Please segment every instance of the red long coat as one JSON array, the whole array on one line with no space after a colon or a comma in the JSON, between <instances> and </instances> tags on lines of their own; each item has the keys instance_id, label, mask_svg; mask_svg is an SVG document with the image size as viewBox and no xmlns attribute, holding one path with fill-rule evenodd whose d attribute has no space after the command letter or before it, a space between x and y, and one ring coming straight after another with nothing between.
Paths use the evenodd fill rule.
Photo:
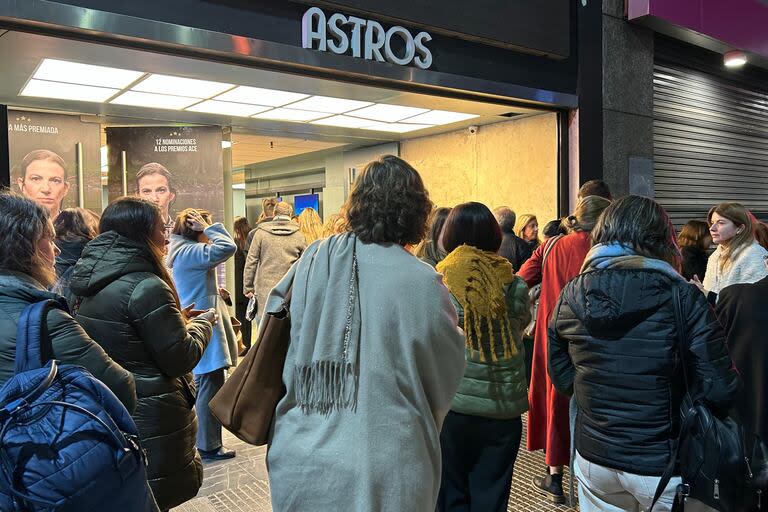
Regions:
<instances>
[{"instance_id":1,"label":"red long coat","mask_svg":"<svg viewBox=\"0 0 768 512\"><path fill-rule=\"evenodd\" d=\"M544 449L546 453L546 464L550 466L568 465L570 459L569 398L556 391L549 378L547 371L547 326L562 289L571 279L579 274L583 261L591 246L589 232L577 232L565 236L556 241L548 256L542 273L541 263L546 244L540 245L529 260L522 266L518 273L530 287L542 282L534 339L533 356L529 394L529 404L527 448L530 451Z\"/></svg>"}]
</instances>

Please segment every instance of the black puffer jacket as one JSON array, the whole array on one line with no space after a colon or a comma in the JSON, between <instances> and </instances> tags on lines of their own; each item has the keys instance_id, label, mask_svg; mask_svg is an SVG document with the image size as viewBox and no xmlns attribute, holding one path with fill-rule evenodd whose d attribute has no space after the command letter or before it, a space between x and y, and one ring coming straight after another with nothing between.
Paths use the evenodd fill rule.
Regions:
<instances>
[{"instance_id":1,"label":"black puffer jacket","mask_svg":"<svg viewBox=\"0 0 768 512\"><path fill-rule=\"evenodd\" d=\"M59 309L49 311L46 319L47 329L51 342L53 357L63 363L82 366L110 388L131 414L136 407L136 394L133 376L109 357L101 347L90 338L70 315ZM16 337L19 318L26 305L57 297L54 293L45 290L36 280L25 274L7 270L0 270L0 387L14 375L14 361L16 353Z\"/></svg>"},{"instance_id":2,"label":"black puffer jacket","mask_svg":"<svg viewBox=\"0 0 768 512\"><path fill-rule=\"evenodd\" d=\"M195 497L202 482L202 465L195 447L197 425L194 410L193 381L190 373L201 357L212 333L211 323L198 319L185 323L168 285L154 273L154 265L146 248L113 232L108 232L100 235L88 244L76 266L71 281L71 290L82 298L77 319L93 339L103 346L107 353L135 376L138 404L134 416L149 462L149 480L159 507L164 511Z\"/></svg>"},{"instance_id":3,"label":"black puffer jacket","mask_svg":"<svg viewBox=\"0 0 768 512\"><path fill-rule=\"evenodd\" d=\"M679 432L680 420L680 405L685 388L677 341L678 336L672 292L679 287L686 334L684 345L687 349L685 356L693 395L704 399L716 410L725 411L733 401L738 385L738 375L732 364L721 327L702 293L694 286L672 278L659 271L647 269L591 270L573 279L563 290L549 326L548 358L550 379L560 392L571 394L574 390L578 408L575 432L576 448L585 459L603 466L636 474L658 476L664 472Z\"/></svg>"}]
</instances>

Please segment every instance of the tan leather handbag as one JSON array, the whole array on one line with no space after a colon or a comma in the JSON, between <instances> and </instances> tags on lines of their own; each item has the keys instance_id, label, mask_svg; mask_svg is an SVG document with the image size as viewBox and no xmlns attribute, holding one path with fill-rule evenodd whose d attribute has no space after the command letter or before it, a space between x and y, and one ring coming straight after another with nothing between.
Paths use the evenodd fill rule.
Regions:
<instances>
[{"instance_id":1,"label":"tan leather handbag","mask_svg":"<svg viewBox=\"0 0 768 512\"><path fill-rule=\"evenodd\" d=\"M279 311L274 313L267 313L263 320L265 324L257 341L209 403L209 410L222 424L228 430L241 440L254 445L266 445L277 402L286 394L281 378L290 341L290 322L289 309L291 297L291 290L289 290Z\"/></svg>"}]
</instances>

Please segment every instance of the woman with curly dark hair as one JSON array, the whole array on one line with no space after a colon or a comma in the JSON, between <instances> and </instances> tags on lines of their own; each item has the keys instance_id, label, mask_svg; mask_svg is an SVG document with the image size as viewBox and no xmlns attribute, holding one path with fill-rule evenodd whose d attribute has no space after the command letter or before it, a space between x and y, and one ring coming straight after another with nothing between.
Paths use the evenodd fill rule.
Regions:
<instances>
[{"instance_id":1,"label":"woman with curly dark hair","mask_svg":"<svg viewBox=\"0 0 768 512\"><path fill-rule=\"evenodd\" d=\"M464 370L464 337L448 293L439 274L403 248L422 240L432 205L418 172L406 162L390 155L369 163L356 181L345 208L349 231L313 243L272 291L266 305L266 312L278 310L290 288L291 340L282 377L287 392L277 405L268 459L272 504L274 511L355 510L434 510L440 483L440 430Z\"/></svg>"}]
</instances>

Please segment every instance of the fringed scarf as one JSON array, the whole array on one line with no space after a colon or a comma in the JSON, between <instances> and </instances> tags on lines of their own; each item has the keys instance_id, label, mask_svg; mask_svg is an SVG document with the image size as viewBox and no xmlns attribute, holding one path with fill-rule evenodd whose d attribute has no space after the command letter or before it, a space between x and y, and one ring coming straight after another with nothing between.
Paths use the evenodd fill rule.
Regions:
<instances>
[{"instance_id":1,"label":"fringed scarf","mask_svg":"<svg viewBox=\"0 0 768 512\"><path fill-rule=\"evenodd\" d=\"M482 339L488 339L490 347L489 353L491 361L498 361L497 342L502 344L504 358L512 357L518 352L512 336L505 294L505 286L512 282L514 277L513 267L506 259L490 252L480 250L472 246L462 245L450 253L437 266L437 270L444 275L444 280L448 288L464 310L464 328L467 348L480 353L480 361L485 361L487 356L486 351L482 345ZM501 339L497 340L493 334L495 321L501 326Z\"/></svg>"},{"instance_id":2,"label":"fringed scarf","mask_svg":"<svg viewBox=\"0 0 768 512\"><path fill-rule=\"evenodd\" d=\"M311 245L296 264L291 304L292 339L298 344L293 377L296 400L305 415L315 412L326 415L343 409L355 410L357 402L357 390L359 375L358 357L361 325L355 235L347 233L328 238Z\"/></svg>"}]
</instances>

